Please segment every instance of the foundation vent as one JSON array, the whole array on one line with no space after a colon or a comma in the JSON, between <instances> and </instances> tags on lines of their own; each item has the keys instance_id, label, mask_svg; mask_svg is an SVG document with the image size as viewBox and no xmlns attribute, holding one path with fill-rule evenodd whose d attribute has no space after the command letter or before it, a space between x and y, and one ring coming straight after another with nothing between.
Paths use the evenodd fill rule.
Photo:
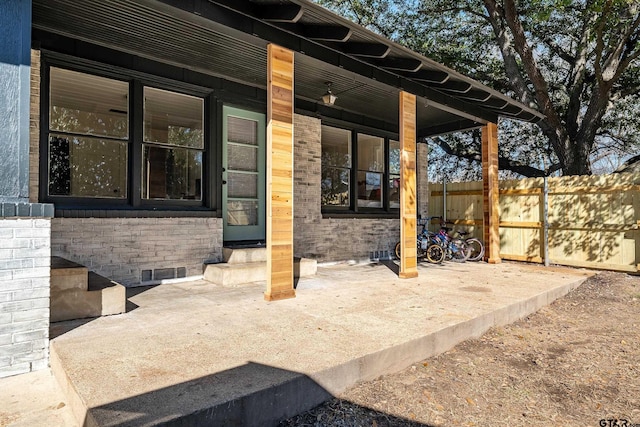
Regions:
<instances>
[{"instance_id":1,"label":"foundation vent","mask_svg":"<svg viewBox=\"0 0 640 427\"><path fill-rule=\"evenodd\" d=\"M370 254L370 261L382 261L391 260L391 254L392 252L388 250L379 250L377 251L371 251Z\"/></svg>"},{"instance_id":2,"label":"foundation vent","mask_svg":"<svg viewBox=\"0 0 640 427\"><path fill-rule=\"evenodd\" d=\"M161 268L150 270L152 269L141 270L141 282L158 281L180 278L186 278L186 267L178 267L176 268Z\"/></svg>"}]
</instances>

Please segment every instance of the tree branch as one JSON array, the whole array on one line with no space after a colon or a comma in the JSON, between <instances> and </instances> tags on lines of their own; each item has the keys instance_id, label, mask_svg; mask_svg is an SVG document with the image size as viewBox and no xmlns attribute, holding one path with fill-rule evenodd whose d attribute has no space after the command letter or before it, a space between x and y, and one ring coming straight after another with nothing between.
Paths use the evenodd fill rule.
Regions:
<instances>
[{"instance_id":1,"label":"tree branch","mask_svg":"<svg viewBox=\"0 0 640 427\"><path fill-rule=\"evenodd\" d=\"M518 96L519 100L533 108L540 108L536 105L536 100L534 96L531 92L520 70L512 42L506 29L503 23L503 17L497 5L494 0L485 0L485 7L488 13L488 20L491 25L504 61L506 75L512 88Z\"/></svg>"},{"instance_id":2,"label":"tree branch","mask_svg":"<svg viewBox=\"0 0 640 427\"><path fill-rule=\"evenodd\" d=\"M542 177L547 176L561 169L561 165L558 163L552 165L545 171L517 161L504 157L498 156L498 165L499 169L511 171L527 177ZM441 137L436 137L432 139L446 154L469 160L478 163L482 163L482 153L474 150L460 150L451 146L446 140Z\"/></svg>"}]
</instances>

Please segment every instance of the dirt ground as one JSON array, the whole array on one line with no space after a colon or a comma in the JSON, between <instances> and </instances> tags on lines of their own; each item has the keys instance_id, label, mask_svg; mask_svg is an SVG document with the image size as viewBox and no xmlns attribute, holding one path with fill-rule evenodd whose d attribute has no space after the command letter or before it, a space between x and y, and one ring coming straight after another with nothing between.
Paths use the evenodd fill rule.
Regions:
<instances>
[{"instance_id":1,"label":"dirt ground","mask_svg":"<svg viewBox=\"0 0 640 427\"><path fill-rule=\"evenodd\" d=\"M479 339L466 341L445 353L413 365L403 371L357 385L340 396L311 411L281 423L281 427L308 426L572 426L580 427L593 426L640 426L640 278L620 273L603 272L589 279L570 294L515 324L492 329Z\"/></svg>"}]
</instances>

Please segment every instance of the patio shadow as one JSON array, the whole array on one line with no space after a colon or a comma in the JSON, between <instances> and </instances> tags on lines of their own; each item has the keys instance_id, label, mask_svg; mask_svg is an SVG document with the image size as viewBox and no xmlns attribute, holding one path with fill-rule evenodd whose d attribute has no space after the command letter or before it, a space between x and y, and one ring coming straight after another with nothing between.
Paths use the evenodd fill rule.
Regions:
<instances>
[{"instance_id":1,"label":"patio shadow","mask_svg":"<svg viewBox=\"0 0 640 427\"><path fill-rule=\"evenodd\" d=\"M307 375L261 364L250 362L244 365L218 373L162 388L89 409L83 425L118 426L146 426L151 425L174 426L269 426L279 425L292 427L297 424L283 421L309 410L332 398L331 394ZM394 421L383 425L396 426L430 427L428 426L379 412L380 420ZM368 413L377 413L368 408Z\"/></svg>"}]
</instances>

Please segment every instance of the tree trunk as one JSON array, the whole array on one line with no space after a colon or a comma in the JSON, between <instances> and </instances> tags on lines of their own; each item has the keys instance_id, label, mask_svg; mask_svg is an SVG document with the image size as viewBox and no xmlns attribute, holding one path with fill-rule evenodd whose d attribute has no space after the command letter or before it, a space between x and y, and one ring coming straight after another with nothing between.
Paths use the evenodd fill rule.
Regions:
<instances>
[{"instance_id":1,"label":"tree trunk","mask_svg":"<svg viewBox=\"0 0 640 427\"><path fill-rule=\"evenodd\" d=\"M562 159L563 157L562 172L563 176L587 175L591 175L592 173L590 166L589 156L590 148L593 142L589 143L585 141L580 141L575 139L571 139L567 136L565 140L562 144Z\"/></svg>"}]
</instances>

